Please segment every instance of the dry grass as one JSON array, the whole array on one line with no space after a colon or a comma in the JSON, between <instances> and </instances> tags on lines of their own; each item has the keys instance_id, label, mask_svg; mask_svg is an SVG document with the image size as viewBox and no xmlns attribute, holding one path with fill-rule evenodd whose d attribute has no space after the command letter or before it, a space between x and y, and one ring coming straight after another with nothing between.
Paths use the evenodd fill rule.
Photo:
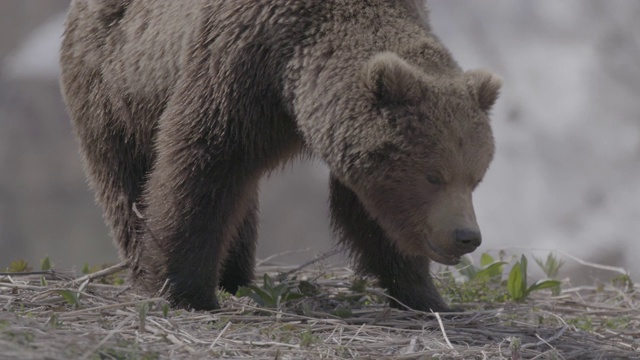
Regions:
<instances>
[{"instance_id":1,"label":"dry grass","mask_svg":"<svg viewBox=\"0 0 640 360\"><path fill-rule=\"evenodd\" d=\"M563 289L562 295L555 297L544 291L535 293L524 303L464 304L476 310L452 315L440 315L390 309L382 304L383 292L367 284L357 292L353 286L355 278L350 270L341 268L323 268L297 271L298 280L306 278L319 292L284 304L278 309L259 308L249 299L222 295L224 309L216 312L193 312L169 309L163 299L140 296L127 287L102 283L121 267L73 280L55 271L29 275L0 275L0 359L182 359L231 358L272 359L360 358L435 359L640 359L640 322L638 286L624 288L611 285ZM275 274L289 269L261 266L260 271ZM76 302L72 294L80 294Z\"/></svg>"}]
</instances>

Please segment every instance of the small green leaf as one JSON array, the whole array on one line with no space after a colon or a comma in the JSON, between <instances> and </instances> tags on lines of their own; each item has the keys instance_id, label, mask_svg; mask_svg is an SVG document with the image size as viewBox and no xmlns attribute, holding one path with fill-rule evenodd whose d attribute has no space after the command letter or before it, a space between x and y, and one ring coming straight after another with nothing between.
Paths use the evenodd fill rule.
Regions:
<instances>
[{"instance_id":1,"label":"small green leaf","mask_svg":"<svg viewBox=\"0 0 640 360\"><path fill-rule=\"evenodd\" d=\"M50 326L55 328L56 327L60 325L57 314L56 315L55 313L51 315L48 321L48 323Z\"/></svg>"},{"instance_id":2,"label":"small green leaf","mask_svg":"<svg viewBox=\"0 0 640 360\"><path fill-rule=\"evenodd\" d=\"M514 336L510 338L510 340L511 358L514 359L521 359L521 339L518 337Z\"/></svg>"},{"instance_id":3,"label":"small green leaf","mask_svg":"<svg viewBox=\"0 0 640 360\"><path fill-rule=\"evenodd\" d=\"M507 262L496 262L489 265L485 268L481 270L476 273L476 279L480 281L488 281L494 278L496 278L502 275L503 267Z\"/></svg>"},{"instance_id":4,"label":"small green leaf","mask_svg":"<svg viewBox=\"0 0 640 360\"><path fill-rule=\"evenodd\" d=\"M245 295L247 297L248 297L258 304L260 306L267 306L267 305L264 299L254 292L250 292Z\"/></svg>"},{"instance_id":5,"label":"small green leaf","mask_svg":"<svg viewBox=\"0 0 640 360\"><path fill-rule=\"evenodd\" d=\"M252 289L250 287L246 286L240 286L236 292L235 296L238 297L247 297L252 291Z\"/></svg>"},{"instance_id":6,"label":"small green leaf","mask_svg":"<svg viewBox=\"0 0 640 360\"><path fill-rule=\"evenodd\" d=\"M41 270L43 271L47 271L51 269L51 264L48 256L47 256L42 260L41 265Z\"/></svg>"},{"instance_id":7,"label":"small green leaf","mask_svg":"<svg viewBox=\"0 0 640 360\"><path fill-rule=\"evenodd\" d=\"M43 285L43 287L48 285L48 283L44 276L40 276L40 283L42 287Z\"/></svg>"},{"instance_id":8,"label":"small green leaf","mask_svg":"<svg viewBox=\"0 0 640 360\"><path fill-rule=\"evenodd\" d=\"M265 273L263 277L263 283L264 281L263 287L268 290L272 290L274 286L274 285L273 281L269 275Z\"/></svg>"},{"instance_id":9,"label":"small green leaf","mask_svg":"<svg viewBox=\"0 0 640 360\"><path fill-rule=\"evenodd\" d=\"M240 287L237 293L239 296L248 297L255 301L258 305L263 306L275 306L275 301L269 293L263 289L255 285L251 285L247 287Z\"/></svg>"},{"instance_id":10,"label":"small green leaf","mask_svg":"<svg viewBox=\"0 0 640 360\"><path fill-rule=\"evenodd\" d=\"M353 312L352 312L351 308L342 306L339 306L339 307L331 311L331 314L338 317L345 319L350 317L353 316Z\"/></svg>"},{"instance_id":11,"label":"small green leaf","mask_svg":"<svg viewBox=\"0 0 640 360\"><path fill-rule=\"evenodd\" d=\"M147 315L150 308L149 303L147 302L142 302L144 303L139 303L136 305L136 309L140 318L146 318Z\"/></svg>"},{"instance_id":12,"label":"small green leaf","mask_svg":"<svg viewBox=\"0 0 640 360\"><path fill-rule=\"evenodd\" d=\"M286 282L281 282L276 285L271 277L266 274L263 277L264 283L262 287L252 285L245 287L240 287L237 292L236 296L243 297L248 297L254 300L259 305L265 307L279 307L281 302L297 299L306 296L299 292L299 290Z\"/></svg>"},{"instance_id":13,"label":"small green leaf","mask_svg":"<svg viewBox=\"0 0 640 360\"><path fill-rule=\"evenodd\" d=\"M563 260L559 260L553 253L549 253L545 261L541 259L534 257L534 259L539 266L544 271L548 278L554 278L558 275L559 269L563 266L564 262Z\"/></svg>"},{"instance_id":14,"label":"small green leaf","mask_svg":"<svg viewBox=\"0 0 640 360\"><path fill-rule=\"evenodd\" d=\"M254 292L254 294L258 296L262 301L257 301L263 305L274 306L276 302L276 298L273 293L264 288L260 288L260 287L254 285L252 288Z\"/></svg>"},{"instance_id":15,"label":"small green leaf","mask_svg":"<svg viewBox=\"0 0 640 360\"><path fill-rule=\"evenodd\" d=\"M623 288L624 289L629 290L633 289L634 285L634 284L631 278L628 274L622 274L615 276L611 281L611 282L614 286Z\"/></svg>"},{"instance_id":16,"label":"small green leaf","mask_svg":"<svg viewBox=\"0 0 640 360\"><path fill-rule=\"evenodd\" d=\"M495 261L493 257L487 253L484 253L481 255L480 262L481 267L485 267L491 264Z\"/></svg>"},{"instance_id":17,"label":"small green leaf","mask_svg":"<svg viewBox=\"0 0 640 360\"><path fill-rule=\"evenodd\" d=\"M276 298L280 296L285 292L288 290L288 286L285 284L281 283L279 284L274 286L269 289L270 295L274 298Z\"/></svg>"},{"instance_id":18,"label":"small green leaf","mask_svg":"<svg viewBox=\"0 0 640 360\"><path fill-rule=\"evenodd\" d=\"M146 318L150 307L148 302L144 302L136 305L136 309L138 314L139 320L139 322L138 327L139 331L143 332L145 331L146 323Z\"/></svg>"},{"instance_id":19,"label":"small green leaf","mask_svg":"<svg viewBox=\"0 0 640 360\"><path fill-rule=\"evenodd\" d=\"M309 281L303 280L298 284L298 288L303 295L309 296L313 296L319 294L318 286L313 284ZM353 281L352 287L351 285L351 290L355 292L364 292L366 288L367 283L365 279L361 278L358 278Z\"/></svg>"},{"instance_id":20,"label":"small green leaf","mask_svg":"<svg viewBox=\"0 0 640 360\"><path fill-rule=\"evenodd\" d=\"M518 261L513 267L509 274L507 284L507 288L510 295L513 300L517 301L521 300L524 296L523 283L522 285L523 279L522 269Z\"/></svg>"},{"instance_id":21,"label":"small green leaf","mask_svg":"<svg viewBox=\"0 0 640 360\"><path fill-rule=\"evenodd\" d=\"M544 289L557 287L561 285L561 282L557 280L540 280L527 289L527 293L531 293L531 292Z\"/></svg>"},{"instance_id":22,"label":"small green leaf","mask_svg":"<svg viewBox=\"0 0 640 360\"><path fill-rule=\"evenodd\" d=\"M522 273L522 290L526 292L527 286L527 270L528 262L526 256L523 254L521 257L520 265Z\"/></svg>"},{"instance_id":23,"label":"small green leaf","mask_svg":"<svg viewBox=\"0 0 640 360\"><path fill-rule=\"evenodd\" d=\"M77 293L69 290L57 290L58 294L62 296L65 301L70 305L74 307L79 307L80 305Z\"/></svg>"}]
</instances>

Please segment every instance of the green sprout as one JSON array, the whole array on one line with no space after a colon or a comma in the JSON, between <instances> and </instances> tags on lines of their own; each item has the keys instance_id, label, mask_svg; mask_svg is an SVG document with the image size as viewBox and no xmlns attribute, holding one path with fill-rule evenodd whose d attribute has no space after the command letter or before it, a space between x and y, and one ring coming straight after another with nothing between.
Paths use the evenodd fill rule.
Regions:
<instances>
[{"instance_id":1,"label":"green sprout","mask_svg":"<svg viewBox=\"0 0 640 360\"><path fill-rule=\"evenodd\" d=\"M268 275L264 273L263 280L264 284L260 287L255 285L251 285L246 287L242 287L237 291L237 296L244 297L248 297L254 300L258 304L263 307L280 308L280 305L284 302L297 299L304 297L304 295L298 292L298 289L290 284L285 282L275 284L272 278Z\"/></svg>"},{"instance_id":2,"label":"green sprout","mask_svg":"<svg viewBox=\"0 0 640 360\"><path fill-rule=\"evenodd\" d=\"M536 257L533 258L536 262L544 272L548 278L556 278L558 274L560 268L563 266L564 262L563 260L558 260L556 256L551 253L549 253L545 261Z\"/></svg>"},{"instance_id":3,"label":"green sprout","mask_svg":"<svg viewBox=\"0 0 640 360\"><path fill-rule=\"evenodd\" d=\"M43 271L47 271L51 270L52 266L50 262L50 260L48 256L46 256L41 262L41 270Z\"/></svg>"},{"instance_id":4,"label":"green sprout","mask_svg":"<svg viewBox=\"0 0 640 360\"><path fill-rule=\"evenodd\" d=\"M507 283L507 289L512 300L517 301L523 300L531 294L534 291L550 288L552 288L560 286L561 282L556 280L541 280L528 287L527 282L527 260L526 256L522 255L521 260L515 264L510 272Z\"/></svg>"}]
</instances>

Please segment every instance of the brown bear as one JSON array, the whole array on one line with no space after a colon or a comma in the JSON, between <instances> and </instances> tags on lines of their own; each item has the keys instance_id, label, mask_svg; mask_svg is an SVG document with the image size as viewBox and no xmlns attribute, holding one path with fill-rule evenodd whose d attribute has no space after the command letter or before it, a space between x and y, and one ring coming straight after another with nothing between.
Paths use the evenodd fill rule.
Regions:
<instances>
[{"instance_id":1,"label":"brown bear","mask_svg":"<svg viewBox=\"0 0 640 360\"><path fill-rule=\"evenodd\" d=\"M429 28L425 6L420 0L73 0L67 21L61 54L63 92L77 132L88 175L123 258L128 259L135 284L148 291L166 290L173 305L201 309L220 308L215 293L218 285L232 293L253 280L260 178L299 154L317 156L330 168L332 222L340 242L347 248L360 272L375 276L393 299L391 305L427 311L450 311L435 288L429 272L430 260L451 265L480 245L481 238L472 203L472 192L485 175L495 150L488 113L498 96L501 80L486 71L464 72Z\"/></svg>"}]
</instances>

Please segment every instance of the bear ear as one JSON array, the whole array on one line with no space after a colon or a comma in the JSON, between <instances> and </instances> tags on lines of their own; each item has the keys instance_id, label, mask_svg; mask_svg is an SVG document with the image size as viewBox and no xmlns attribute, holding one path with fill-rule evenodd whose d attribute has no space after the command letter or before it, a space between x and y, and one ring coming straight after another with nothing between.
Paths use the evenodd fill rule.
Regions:
<instances>
[{"instance_id":1,"label":"bear ear","mask_svg":"<svg viewBox=\"0 0 640 360\"><path fill-rule=\"evenodd\" d=\"M495 103L499 95L502 84L502 78L486 70L474 70L466 72L468 83L474 92L481 109L486 112L489 112L492 107Z\"/></svg>"},{"instance_id":2,"label":"bear ear","mask_svg":"<svg viewBox=\"0 0 640 360\"><path fill-rule=\"evenodd\" d=\"M402 104L407 103L419 98L420 90L420 73L404 60L394 53L390 52L383 52L372 57L367 63L364 69L364 80L365 86L372 94L378 102L389 104Z\"/></svg>"}]
</instances>

